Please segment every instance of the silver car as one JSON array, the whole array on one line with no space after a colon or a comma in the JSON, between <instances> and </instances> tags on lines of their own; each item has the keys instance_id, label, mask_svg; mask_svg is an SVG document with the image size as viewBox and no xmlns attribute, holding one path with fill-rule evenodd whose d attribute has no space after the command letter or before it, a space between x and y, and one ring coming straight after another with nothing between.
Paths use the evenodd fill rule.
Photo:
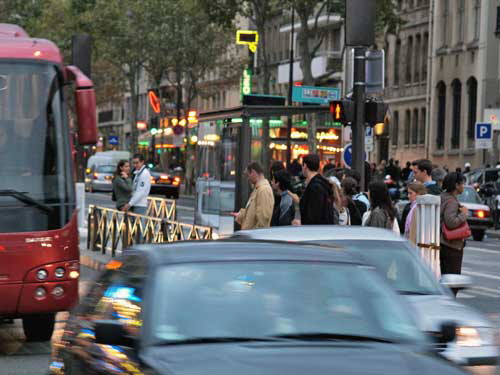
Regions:
<instances>
[{"instance_id":1,"label":"silver car","mask_svg":"<svg viewBox=\"0 0 500 375\"><path fill-rule=\"evenodd\" d=\"M97 166L95 170L92 170L88 177L88 189L90 192L97 191L105 191L109 192L112 191L112 187L113 177L117 166L107 165L100 165L102 166Z\"/></svg>"},{"instance_id":2,"label":"silver car","mask_svg":"<svg viewBox=\"0 0 500 375\"><path fill-rule=\"evenodd\" d=\"M441 325L453 320L457 325L457 339L443 348L442 355L457 364L464 366L495 365L499 354L495 342L495 327L487 318L477 311L456 301L449 288L462 289L470 285L470 280L467 276L457 275L444 275L439 283L419 256L416 248L403 238L396 235L391 231L377 228L344 226L296 226L242 231L236 232L232 237L266 240L281 240L295 242L308 242L326 245L336 245L356 253L382 273L399 293L404 296L410 304L423 331L434 337L438 337Z\"/></svg>"}]
</instances>

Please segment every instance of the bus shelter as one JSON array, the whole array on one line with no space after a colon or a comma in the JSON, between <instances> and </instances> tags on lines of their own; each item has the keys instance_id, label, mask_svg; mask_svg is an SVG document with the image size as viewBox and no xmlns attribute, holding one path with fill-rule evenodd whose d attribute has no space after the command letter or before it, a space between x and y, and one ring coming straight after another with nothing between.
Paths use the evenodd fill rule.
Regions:
<instances>
[{"instance_id":1,"label":"bus shelter","mask_svg":"<svg viewBox=\"0 0 500 375\"><path fill-rule=\"evenodd\" d=\"M244 105L237 107L216 111L200 113L196 134L196 158L195 223L212 227L221 235L230 234L234 229L234 219L231 215L246 204L251 188L244 173L247 165L252 161L263 161L263 122L269 120L271 159L285 160L286 151L287 121L283 117L293 117L291 146L293 160L307 153L307 128L304 129L304 121L295 119L305 117L298 115L314 114L318 120L318 151L331 161L340 161L341 153L341 137L342 129L340 124L332 124L328 106L265 106Z\"/></svg>"}]
</instances>

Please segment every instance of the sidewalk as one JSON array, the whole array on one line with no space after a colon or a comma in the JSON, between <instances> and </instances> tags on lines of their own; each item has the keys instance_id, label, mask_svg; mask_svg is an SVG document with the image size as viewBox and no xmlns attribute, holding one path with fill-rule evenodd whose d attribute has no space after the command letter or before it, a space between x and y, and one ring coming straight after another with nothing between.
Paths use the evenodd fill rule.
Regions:
<instances>
[{"instance_id":1,"label":"sidewalk","mask_svg":"<svg viewBox=\"0 0 500 375\"><path fill-rule=\"evenodd\" d=\"M499 230L489 229L491 230L487 230L486 233L487 237L494 239L500 239L500 230Z\"/></svg>"},{"instance_id":2,"label":"sidewalk","mask_svg":"<svg viewBox=\"0 0 500 375\"><path fill-rule=\"evenodd\" d=\"M102 254L96 251L91 251L87 249L87 234L85 229L84 233L80 230L80 264L94 270L99 271L105 269L106 264L112 259L111 254Z\"/></svg>"}]
</instances>

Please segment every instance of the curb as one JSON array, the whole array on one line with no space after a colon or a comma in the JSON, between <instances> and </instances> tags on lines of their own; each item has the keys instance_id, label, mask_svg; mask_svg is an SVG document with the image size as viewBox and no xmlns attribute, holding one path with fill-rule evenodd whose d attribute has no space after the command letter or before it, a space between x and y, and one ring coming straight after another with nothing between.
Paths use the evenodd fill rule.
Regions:
<instances>
[{"instance_id":1,"label":"curb","mask_svg":"<svg viewBox=\"0 0 500 375\"><path fill-rule=\"evenodd\" d=\"M490 238L500 239L500 232L496 231L486 231L486 235Z\"/></svg>"}]
</instances>

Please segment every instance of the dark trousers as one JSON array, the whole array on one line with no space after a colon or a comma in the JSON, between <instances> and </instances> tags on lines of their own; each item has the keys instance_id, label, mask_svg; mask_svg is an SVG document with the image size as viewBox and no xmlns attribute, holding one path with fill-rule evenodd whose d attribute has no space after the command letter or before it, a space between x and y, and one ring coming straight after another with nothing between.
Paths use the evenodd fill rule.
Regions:
<instances>
[{"instance_id":1,"label":"dark trousers","mask_svg":"<svg viewBox=\"0 0 500 375\"><path fill-rule=\"evenodd\" d=\"M459 250L452 248L445 245L441 244L440 257L440 262L441 274L461 274L462 262L463 254L463 250Z\"/></svg>"}]
</instances>

